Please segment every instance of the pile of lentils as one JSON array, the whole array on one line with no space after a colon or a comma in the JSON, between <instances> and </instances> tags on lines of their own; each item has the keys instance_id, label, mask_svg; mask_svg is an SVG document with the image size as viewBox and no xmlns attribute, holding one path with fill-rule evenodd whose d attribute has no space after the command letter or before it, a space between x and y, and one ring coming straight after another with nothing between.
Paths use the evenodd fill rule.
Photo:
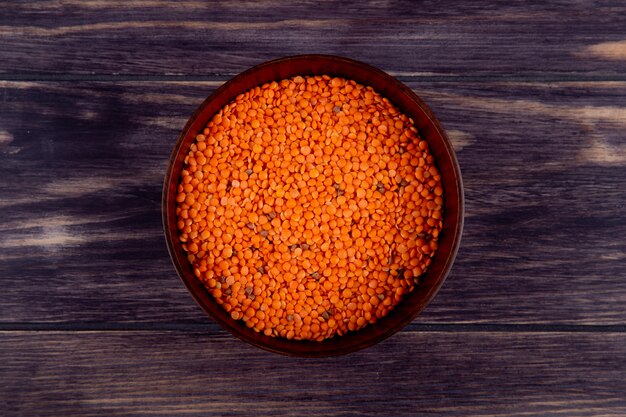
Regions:
<instances>
[{"instance_id":1,"label":"pile of lentils","mask_svg":"<svg viewBox=\"0 0 626 417\"><path fill-rule=\"evenodd\" d=\"M371 88L346 79L323 76L296 77L258 86L238 96L215 115L192 145L185 160L176 198L179 235L195 273L215 299L236 320L241 320L249 327L268 336L319 341L360 329L383 317L420 283L420 278L431 262L442 226L443 191L440 176L426 141L421 139L411 120Z\"/></svg>"}]
</instances>

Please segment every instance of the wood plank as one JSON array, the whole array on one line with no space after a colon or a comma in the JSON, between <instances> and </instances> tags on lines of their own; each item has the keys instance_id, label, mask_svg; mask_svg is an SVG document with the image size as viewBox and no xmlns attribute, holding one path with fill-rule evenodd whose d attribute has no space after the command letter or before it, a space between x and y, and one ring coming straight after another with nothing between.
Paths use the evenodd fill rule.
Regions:
<instances>
[{"instance_id":1,"label":"wood plank","mask_svg":"<svg viewBox=\"0 0 626 417\"><path fill-rule=\"evenodd\" d=\"M626 333L585 334L403 332L380 344L348 356L325 359L294 359L266 353L228 336L191 332L35 332L5 332L0 334L0 374L7 383L0 385L0 395L6 415L157 416L190 415L230 416L346 416L413 415L495 416L499 415L586 416L624 415L626 408Z\"/></svg>"},{"instance_id":2,"label":"wood plank","mask_svg":"<svg viewBox=\"0 0 626 417\"><path fill-rule=\"evenodd\" d=\"M420 2L321 2L316 1L284 2L272 1L250 2L221 1L217 2L151 0L145 1L56 0L27 2L1 2L0 27L0 72L3 76L54 74L148 74L155 75L180 74L200 76L231 75L263 61L288 55L307 53L323 53L344 55L370 63L395 74L416 75L424 74L469 76L498 74L519 77L540 77L546 74L559 74L564 77L583 76L624 78L626 70L623 64L626 48L623 29L626 25L626 5L613 2L582 1L546 4L538 1L520 3L501 1L475 3L471 1Z\"/></svg>"},{"instance_id":3,"label":"wood plank","mask_svg":"<svg viewBox=\"0 0 626 417\"><path fill-rule=\"evenodd\" d=\"M586 83L413 82L409 84L431 105L455 142L464 177L467 203L465 232L453 271L439 295L417 322L424 323L513 323L618 325L626 322L626 207L626 150L624 141L626 82ZM179 82L56 83L3 82L0 109L0 279L4 295L0 299L0 322L196 323L207 320L180 284L168 257L161 230L160 209L161 185L168 157L179 129L196 107L220 82Z\"/></svg>"}]
</instances>

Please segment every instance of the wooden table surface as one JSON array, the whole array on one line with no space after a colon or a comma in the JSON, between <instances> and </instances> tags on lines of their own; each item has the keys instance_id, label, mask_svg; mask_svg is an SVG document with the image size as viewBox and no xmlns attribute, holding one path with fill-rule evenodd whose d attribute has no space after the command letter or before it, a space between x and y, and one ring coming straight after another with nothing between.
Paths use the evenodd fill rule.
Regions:
<instances>
[{"instance_id":1,"label":"wooden table surface","mask_svg":"<svg viewBox=\"0 0 626 417\"><path fill-rule=\"evenodd\" d=\"M626 5L619 1L538 2L449 2L358 1L336 2L103 0L0 1L0 416L196 416L335 416L492 415L593 416L626 415ZM203 314L178 279L167 254L161 224L161 186L169 154L186 119L208 94L230 77L264 60L300 53L331 53L361 60L385 70L410 86L432 107L453 140L464 176L467 208L464 235L454 269L433 303L406 329L378 345L350 355L326 359L299 359L270 354L236 340Z\"/></svg>"}]
</instances>

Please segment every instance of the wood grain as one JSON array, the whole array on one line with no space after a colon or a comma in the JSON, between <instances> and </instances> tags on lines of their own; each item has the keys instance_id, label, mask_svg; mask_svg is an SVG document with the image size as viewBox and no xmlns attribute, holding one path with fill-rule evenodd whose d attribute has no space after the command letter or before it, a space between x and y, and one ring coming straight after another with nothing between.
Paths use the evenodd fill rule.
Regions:
<instances>
[{"instance_id":1,"label":"wood grain","mask_svg":"<svg viewBox=\"0 0 626 417\"><path fill-rule=\"evenodd\" d=\"M0 376L11 384L0 385L0 398L4 399L3 411L12 416L38 415L125 416L207 415L212 416L369 416L390 415L519 416L530 415L605 416L626 414L626 334L465 333L403 332L378 345L346 357L316 360L296 359L269 354L225 336L219 336L197 332L43 332L31 333L14 332L0 334Z\"/></svg>"},{"instance_id":2,"label":"wood grain","mask_svg":"<svg viewBox=\"0 0 626 417\"><path fill-rule=\"evenodd\" d=\"M288 55L307 53L345 54L399 75L477 76L498 75L533 78L550 77L589 77L624 80L624 28L626 24L626 7L622 3L605 1L551 2L471 2L349 1L340 3L312 1L282 2L272 0L256 2L144 1L58 1L0 2L0 73L5 79L14 77L77 74L100 75L104 74L127 75L132 74L214 76L232 75L263 61Z\"/></svg>"},{"instance_id":3,"label":"wood grain","mask_svg":"<svg viewBox=\"0 0 626 417\"><path fill-rule=\"evenodd\" d=\"M0 322L79 323L206 323L206 319L178 280L166 252L160 219L160 202L162 181L171 148L188 115L220 82L2 82L0 108L0 232ZM416 323L459 323L623 325L626 321L626 207L626 149L624 143L626 82L523 83L519 82L420 82L407 83L432 107L455 143L466 187L466 226L459 255L445 286Z\"/></svg>"},{"instance_id":4,"label":"wood grain","mask_svg":"<svg viewBox=\"0 0 626 417\"><path fill-rule=\"evenodd\" d=\"M617 1L523 2L299 1L50 0L0 3L0 382L0 416L173 416L369 416L626 416L626 65L626 5ZM467 217L460 252L451 275L434 301L414 323L383 343L347 356L318 360L288 358L263 352L233 338L202 313L177 278L166 252L160 218L161 184L171 148L186 119L209 93L231 76L265 60L300 53L335 53L370 63L406 81L434 110L455 143L465 181Z\"/></svg>"}]
</instances>

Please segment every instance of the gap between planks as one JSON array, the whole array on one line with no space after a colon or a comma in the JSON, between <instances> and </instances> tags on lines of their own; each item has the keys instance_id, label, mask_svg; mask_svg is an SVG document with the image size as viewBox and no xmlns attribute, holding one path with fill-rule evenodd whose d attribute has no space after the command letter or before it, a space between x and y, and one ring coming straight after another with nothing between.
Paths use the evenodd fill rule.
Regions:
<instances>
[{"instance_id":1,"label":"gap between planks","mask_svg":"<svg viewBox=\"0 0 626 417\"><path fill-rule=\"evenodd\" d=\"M45 332L54 331L66 331L87 332L96 331L111 332L164 331L172 331L189 332L200 331L214 333L222 330L214 323L184 322L174 323L160 322L132 323L77 322L54 323L36 322L18 322L14 323L0 322L0 332L23 331ZM457 332L472 333L484 332L495 333L626 333L626 325L579 325L557 324L513 324L479 323L471 324L443 323L415 323L407 326L403 331L453 333Z\"/></svg>"},{"instance_id":2,"label":"gap between planks","mask_svg":"<svg viewBox=\"0 0 626 417\"><path fill-rule=\"evenodd\" d=\"M237 75L237 73L227 73L200 75L168 74L160 75L124 74L22 74L0 74L0 81L59 82L75 82L79 81L90 82L210 82L221 84ZM388 74L403 82L526 82L530 83L563 82L621 82L626 81L626 75L596 76L588 76L577 74L509 75L467 75L393 72L391 70Z\"/></svg>"}]
</instances>

